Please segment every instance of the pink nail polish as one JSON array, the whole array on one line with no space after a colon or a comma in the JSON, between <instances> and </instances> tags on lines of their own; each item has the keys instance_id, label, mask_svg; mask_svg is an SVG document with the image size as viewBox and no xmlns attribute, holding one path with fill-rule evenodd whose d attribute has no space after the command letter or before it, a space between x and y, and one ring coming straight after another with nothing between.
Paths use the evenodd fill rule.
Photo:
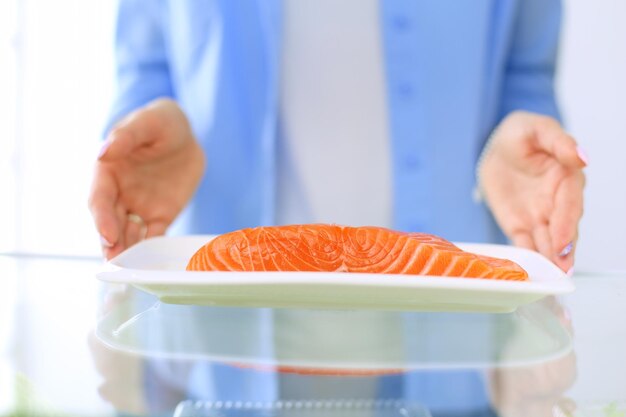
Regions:
<instances>
[{"instance_id":1,"label":"pink nail polish","mask_svg":"<svg viewBox=\"0 0 626 417\"><path fill-rule=\"evenodd\" d=\"M579 146L577 146L577 153L580 160L584 162L585 166L589 164L589 159L586 152Z\"/></svg>"},{"instance_id":2,"label":"pink nail polish","mask_svg":"<svg viewBox=\"0 0 626 417\"><path fill-rule=\"evenodd\" d=\"M99 159L103 157L106 153L111 143L111 141L110 140L106 140L102 146L98 154L97 159Z\"/></svg>"},{"instance_id":3,"label":"pink nail polish","mask_svg":"<svg viewBox=\"0 0 626 417\"><path fill-rule=\"evenodd\" d=\"M102 246L109 248L115 246L107 240L107 239L102 236L100 236L100 241Z\"/></svg>"},{"instance_id":4,"label":"pink nail polish","mask_svg":"<svg viewBox=\"0 0 626 417\"><path fill-rule=\"evenodd\" d=\"M573 248L573 243L571 242L568 244L567 244L559 254L560 257L565 257L570 254Z\"/></svg>"},{"instance_id":5,"label":"pink nail polish","mask_svg":"<svg viewBox=\"0 0 626 417\"><path fill-rule=\"evenodd\" d=\"M572 277L574 273L574 267L572 267L566 272L568 273L566 273L568 277Z\"/></svg>"}]
</instances>

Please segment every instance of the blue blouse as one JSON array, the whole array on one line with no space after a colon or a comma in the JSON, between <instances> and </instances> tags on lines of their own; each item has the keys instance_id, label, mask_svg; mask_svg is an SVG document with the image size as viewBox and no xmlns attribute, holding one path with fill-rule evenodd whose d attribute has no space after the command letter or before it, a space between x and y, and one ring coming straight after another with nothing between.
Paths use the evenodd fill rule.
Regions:
<instances>
[{"instance_id":1,"label":"blue blouse","mask_svg":"<svg viewBox=\"0 0 626 417\"><path fill-rule=\"evenodd\" d=\"M395 229L434 233L456 241L494 242L505 239L485 206L472 200L475 164L485 142L497 123L511 111L521 109L558 117L553 85L561 12L560 0L439 0L435 1L385 0L380 2L393 169L393 221ZM188 233L217 233L274 222L275 209L277 121L282 27L281 0L120 0L116 40L118 89L109 124L157 97L172 97L182 106L208 158L207 171L197 193L178 226ZM433 407L440 403L479 410L489 404L478 374L470 372L444 376L414 375L379 379L381 396L402 396L408 399L444 382L465 397L413 398ZM194 397L231 396L250 400L275 398L275 380L271 375L246 376L244 371L226 366L199 367L188 392ZM219 389L206 388L214 382L212 375L219 376Z\"/></svg>"},{"instance_id":2,"label":"blue blouse","mask_svg":"<svg viewBox=\"0 0 626 417\"><path fill-rule=\"evenodd\" d=\"M380 5L393 168L393 225L395 229L439 234L450 240L484 242L503 241L503 236L485 206L472 200L475 164L487 137L499 121L511 111L521 109L558 117L553 84L561 12L559 0L510 0L434 1L384 0ZM277 120L282 18L280 0L121 0L116 37L118 90L111 117L111 124L134 109L160 96L174 97L187 114L208 158L207 172L179 227L188 233L219 233L240 228L274 223L275 209Z\"/></svg>"}]
</instances>

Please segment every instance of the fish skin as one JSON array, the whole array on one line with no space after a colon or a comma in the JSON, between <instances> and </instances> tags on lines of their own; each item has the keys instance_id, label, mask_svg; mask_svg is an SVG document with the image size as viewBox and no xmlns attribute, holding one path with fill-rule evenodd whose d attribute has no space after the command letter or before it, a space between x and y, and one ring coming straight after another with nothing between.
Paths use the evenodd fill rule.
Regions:
<instances>
[{"instance_id":1,"label":"fish skin","mask_svg":"<svg viewBox=\"0 0 626 417\"><path fill-rule=\"evenodd\" d=\"M529 280L526 271L510 260L494 258L466 252L444 239L430 234L401 232L373 226L353 227L327 224L296 225L248 228L221 235L206 244L193 255L187 266L187 271L299 271L373 273L439 276L524 281Z\"/></svg>"}]
</instances>

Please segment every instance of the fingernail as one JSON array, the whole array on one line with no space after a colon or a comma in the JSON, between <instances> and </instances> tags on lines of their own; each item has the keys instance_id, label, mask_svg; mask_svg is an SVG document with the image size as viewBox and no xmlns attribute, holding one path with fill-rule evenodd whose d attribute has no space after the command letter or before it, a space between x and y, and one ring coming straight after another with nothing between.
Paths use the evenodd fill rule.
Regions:
<instances>
[{"instance_id":1,"label":"fingernail","mask_svg":"<svg viewBox=\"0 0 626 417\"><path fill-rule=\"evenodd\" d=\"M585 166L589 164L589 159L586 152L579 146L577 146L577 153L580 160L584 162Z\"/></svg>"},{"instance_id":2,"label":"fingernail","mask_svg":"<svg viewBox=\"0 0 626 417\"><path fill-rule=\"evenodd\" d=\"M106 140L100 150L97 158L98 159L102 158L106 153L111 143L111 141L110 140Z\"/></svg>"},{"instance_id":3,"label":"fingernail","mask_svg":"<svg viewBox=\"0 0 626 417\"><path fill-rule=\"evenodd\" d=\"M107 239L102 236L100 236L100 241L102 246L109 248L115 246L107 240Z\"/></svg>"},{"instance_id":4,"label":"fingernail","mask_svg":"<svg viewBox=\"0 0 626 417\"><path fill-rule=\"evenodd\" d=\"M573 244L571 241L569 244L565 246L565 247L559 254L560 257L565 257L570 254L573 248Z\"/></svg>"},{"instance_id":5,"label":"fingernail","mask_svg":"<svg viewBox=\"0 0 626 417\"><path fill-rule=\"evenodd\" d=\"M568 273L566 273L568 277L572 277L574 273L574 267L572 267L566 272Z\"/></svg>"}]
</instances>

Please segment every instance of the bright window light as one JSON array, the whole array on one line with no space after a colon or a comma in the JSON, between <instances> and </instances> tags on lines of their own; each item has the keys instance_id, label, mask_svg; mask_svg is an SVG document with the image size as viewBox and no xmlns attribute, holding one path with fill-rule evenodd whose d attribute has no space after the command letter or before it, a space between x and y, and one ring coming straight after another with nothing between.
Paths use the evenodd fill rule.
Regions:
<instances>
[{"instance_id":1,"label":"bright window light","mask_svg":"<svg viewBox=\"0 0 626 417\"><path fill-rule=\"evenodd\" d=\"M92 0L27 0L1 3L0 18L0 82L1 90L10 94L0 94L0 133L4 139L0 143L0 228L0 250L37 253L84 255L100 255L98 241L87 207L87 198L93 167L103 126L113 93L113 20L116 2Z\"/></svg>"}]
</instances>

